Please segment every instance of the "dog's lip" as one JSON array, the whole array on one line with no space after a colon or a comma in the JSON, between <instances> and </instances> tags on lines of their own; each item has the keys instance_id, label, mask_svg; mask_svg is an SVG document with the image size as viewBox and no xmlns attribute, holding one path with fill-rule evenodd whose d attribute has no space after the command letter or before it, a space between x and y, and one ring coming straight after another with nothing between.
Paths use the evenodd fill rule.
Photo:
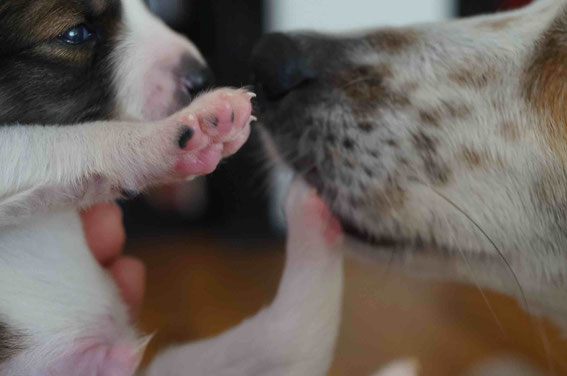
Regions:
<instances>
[{"instance_id":1,"label":"dog's lip","mask_svg":"<svg viewBox=\"0 0 567 376\"><path fill-rule=\"evenodd\" d=\"M329 202L326 202L332 213L339 221L343 230L344 234L353 239L375 247L386 248L400 248L405 247L408 243L394 239L393 237L386 237L388 236L378 237L373 235L367 231L363 230L342 214L333 210ZM303 175L303 179L312 187L317 191L319 196L325 201L325 200L322 194L323 188L323 183L319 178L319 172L316 167L313 167Z\"/></svg>"},{"instance_id":2,"label":"dog's lip","mask_svg":"<svg viewBox=\"0 0 567 376\"><path fill-rule=\"evenodd\" d=\"M358 226L354 225L351 221L335 213L334 214L339 220L343 229L343 232L349 237L355 240L374 247L383 248L394 249L401 248L405 248L408 244L405 242L397 240L392 237L377 237L366 231L361 230Z\"/></svg>"}]
</instances>

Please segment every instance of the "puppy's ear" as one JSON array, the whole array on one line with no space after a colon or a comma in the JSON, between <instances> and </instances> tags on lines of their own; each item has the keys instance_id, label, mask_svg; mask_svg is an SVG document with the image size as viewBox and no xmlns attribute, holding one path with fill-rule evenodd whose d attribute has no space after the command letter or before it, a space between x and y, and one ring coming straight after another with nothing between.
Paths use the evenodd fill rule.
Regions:
<instances>
[{"instance_id":1,"label":"puppy's ear","mask_svg":"<svg viewBox=\"0 0 567 376\"><path fill-rule=\"evenodd\" d=\"M142 359L146 346L151 338L148 337L136 343L88 343L80 344L68 354L61 359L49 365L44 372L39 372L38 375L68 375L101 376L133 376L135 373Z\"/></svg>"}]
</instances>

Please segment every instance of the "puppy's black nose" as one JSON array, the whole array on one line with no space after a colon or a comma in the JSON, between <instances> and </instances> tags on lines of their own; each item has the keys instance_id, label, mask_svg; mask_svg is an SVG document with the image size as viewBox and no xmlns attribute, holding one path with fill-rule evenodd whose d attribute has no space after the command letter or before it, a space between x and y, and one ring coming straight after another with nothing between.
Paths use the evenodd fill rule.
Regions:
<instances>
[{"instance_id":1,"label":"puppy's black nose","mask_svg":"<svg viewBox=\"0 0 567 376\"><path fill-rule=\"evenodd\" d=\"M204 64L191 59L184 59L181 65L180 74L182 82L183 88L193 97L202 91L210 87L214 84L214 76L212 70Z\"/></svg>"},{"instance_id":2,"label":"puppy's black nose","mask_svg":"<svg viewBox=\"0 0 567 376\"><path fill-rule=\"evenodd\" d=\"M309 61L299 38L293 36L280 33L274 33L266 36L259 42L254 51L252 57L252 66L254 73L256 83L264 96L270 100L277 100L297 88L317 78L317 70Z\"/></svg>"}]
</instances>

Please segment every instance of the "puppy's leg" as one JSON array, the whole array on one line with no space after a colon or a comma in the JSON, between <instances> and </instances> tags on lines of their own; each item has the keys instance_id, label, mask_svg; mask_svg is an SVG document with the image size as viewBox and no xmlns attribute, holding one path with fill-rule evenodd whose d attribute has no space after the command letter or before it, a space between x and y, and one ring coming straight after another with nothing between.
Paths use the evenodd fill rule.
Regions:
<instances>
[{"instance_id":1,"label":"puppy's leg","mask_svg":"<svg viewBox=\"0 0 567 376\"><path fill-rule=\"evenodd\" d=\"M405 360L403 361L399 361L391 364L372 376L419 376L419 363L415 360Z\"/></svg>"},{"instance_id":2,"label":"puppy's leg","mask_svg":"<svg viewBox=\"0 0 567 376\"><path fill-rule=\"evenodd\" d=\"M473 369L466 373L466 376L542 376L547 374L541 370L537 369L531 364L529 364L526 360L519 357L512 356L509 356L497 359L492 359L477 365Z\"/></svg>"},{"instance_id":3,"label":"puppy's leg","mask_svg":"<svg viewBox=\"0 0 567 376\"><path fill-rule=\"evenodd\" d=\"M244 143L250 134L251 107L249 94L241 90L221 89L199 97L190 106L169 118L155 123L100 122L71 126L50 127L36 126L0 126L0 225L12 223L33 213L63 206L86 206L101 201L115 198L125 191L139 191L150 185L183 179L212 172L222 158L234 154Z\"/></svg>"},{"instance_id":4,"label":"puppy's leg","mask_svg":"<svg viewBox=\"0 0 567 376\"><path fill-rule=\"evenodd\" d=\"M341 239L340 227L314 192L301 183L296 183L289 194L286 208L289 226L289 234L286 265L278 293L272 305L222 336L195 344L172 348L159 355L147 371L146 376L197 376L204 375L227 376L309 376L324 375L330 366L339 324L342 289L342 256L338 250Z\"/></svg>"}]
</instances>

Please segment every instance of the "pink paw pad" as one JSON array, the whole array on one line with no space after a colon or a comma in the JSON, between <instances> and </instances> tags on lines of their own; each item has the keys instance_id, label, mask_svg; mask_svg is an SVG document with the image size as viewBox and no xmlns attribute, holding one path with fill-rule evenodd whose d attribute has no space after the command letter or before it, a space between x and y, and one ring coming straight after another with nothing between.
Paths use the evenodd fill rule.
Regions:
<instances>
[{"instance_id":1,"label":"pink paw pad","mask_svg":"<svg viewBox=\"0 0 567 376\"><path fill-rule=\"evenodd\" d=\"M175 167L175 172L183 176L202 175L211 173L215 170L222 158L229 156L237 152L246 142L250 134L250 122L256 119L251 116L252 110L251 100L255 95L241 90L221 89L198 98L186 109L175 115L171 120L179 126L176 142L180 152Z\"/></svg>"}]
</instances>

